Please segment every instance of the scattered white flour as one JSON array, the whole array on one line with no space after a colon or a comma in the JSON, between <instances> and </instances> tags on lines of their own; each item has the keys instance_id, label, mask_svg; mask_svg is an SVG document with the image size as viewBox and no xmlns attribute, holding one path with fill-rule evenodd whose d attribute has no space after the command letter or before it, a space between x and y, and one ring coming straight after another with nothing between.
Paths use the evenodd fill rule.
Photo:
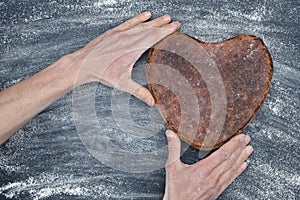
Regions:
<instances>
[{"instance_id":1,"label":"scattered white flour","mask_svg":"<svg viewBox=\"0 0 300 200\"><path fill-rule=\"evenodd\" d=\"M252 21L262 21L264 19L265 9L266 11L265 6L261 6L263 7L259 8L253 12L249 14L246 14L241 12L229 10L227 11L235 17L239 17L237 18L241 17Z\"/></svg>"},{"instance_id":2,"label":"scattered white flour","mask_svg":"<svg viewBox=\"0 0 300 200\"><path fill-rule=\"evenodd\" d=\"M256 132L255 134L263 138L263 137L267 137L271 141L277 141L284 144L288 144L292 145L293 144L297 144L298 142L298 140L292 136L288 134L285 134L285 132L273 127L264 127L266 128L259 130L261 131Z\"/></svg>"},{"instance_id":3,"label":"scattered white flour","mask_svg":"<svg viewBox=\"0 0 300 200\"><path fill-rule=\"evenodd\" d=\"M113 5L117 3L117 0L99 0L99 1L94 3L94 7L99 8L100 7Z\"/></svg>"},{"instance_id":4,"label":"scattered white flour","mask_svg":"<svg viewBox=\"0 0 300 200\"><path fill-rule=\"evenodd\" d=\"M117 196L110 193L116 189L108 184L101 184L102 182L98 184L93 184L92 186L88 183L90 180L83 177L81 178L75 177L71 174L59 175L48 173L44 173L39 176L33 177L29 177L26 181L16 182L10 183L1 187L0 188L0 193L4 194L6 198L13 198L23 192L27 192L31 195L32 199L39 199L49 197L55 195L63 194L83 196L104 196L108 198ZM96 176L92 178L94 181L98 179L106 179L108 176Z\"/></svg>"},{"instance_id":5,"label":"scattered white flour","mask_svg":"<svg viewBox=\"0 0 300 200\"><path fill-rule=\"evenodd\" d=\"M256 170L261 173L267 176L271 174L272 174L272 180L270 179L263 180L262 184L264 188L265 189L256 191L262 195L260 196L265 198L263 199L274 199L271 197L275 197L277 192L278 193L282 194L284 193L288 193L292 194L292 192L288 190L290 187L295 188L299 188L300 186L300 178L299 173L297 176L297 172L293 173L282 170L278 170L278 169L272 167L272 165L268 164L261 164L257 166L256 165Z\"/></svg>"},{"instance_id":6,"label":"scattered white flour","mask_svg":"<svg viewBox=\"0 0 300 200\"><path fill-rule=\"evenodd\" d=\"M276 115L280 116L282 114L280 114L284 107L284 103L285 104L281 99L281 98L277 96L276 98L275 96L275 100L271 102L269 102L269 105L268 105L271 111L272 110L275 114Z\"/></svg>"}]
</instances>

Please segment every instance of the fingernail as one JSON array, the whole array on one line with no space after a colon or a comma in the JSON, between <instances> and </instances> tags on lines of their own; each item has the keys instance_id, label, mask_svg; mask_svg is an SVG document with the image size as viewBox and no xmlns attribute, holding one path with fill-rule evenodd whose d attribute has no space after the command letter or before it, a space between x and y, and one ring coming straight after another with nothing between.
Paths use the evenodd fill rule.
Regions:
<instances>
[{"instance_id":1,"label":"fingernail","mask_svg":"<svg viewBox=\"0 0 300 200\"><path fill-rule=\"evenodd\" d=\"M175 21L170 24L175 27L179 27L180 25L181 24L177 21Z\"/></svg>"},{"instance_id":2,"label":"fingernail","mask_svg":"<svg viewBox=\"0 0 300 200\"><path fill-rule=\"evenodd\" d=\"M148 99L147 97L146 102L149 106L152 106L154 104L153 99L149 98Z\"/></svg>"},{"instance_id":3,"label":"fingernail","mask_svg":"<svg viewBox=\"0 0 300 200\"><path fill-rule=\"evenodd\" d=\"M246 135L245 138L245 143L248 144L251 140L250 136L248 135Z\"/></svg>"},{"instance_id":4,"label":"fingernail","mask_svg":"<svg viewBox=\"0 0 300 200\"><path fill-rule=\"evenodd\" d=\"M151 12L149 11L147 11L142 14L145 14L143 15L147 17L151 15Z\"/></svg>"},{"instance_id":5,"label":"fingernail","mask_svg":"<svg viewBox=\"0 0 300 200\"><path fill-rule=\"evenodd\" d=\"M172 139L174 136L174 134L169 130L166 131L166 137L167 135L168 139Z\"/></svg>"},{"instance_id":6,"label":"fingernail","mask_svg":"<svg viewBox=\"0 0 300 200\"><path fill-rule=\"evenodd\" d=\"M248 165L247 161L246 163L245 161L241 166L242 169L246 169Z\"/></svg>"},{"instance_id":7,"label":"fingernail","mask_svg":"<svg viewBox=\"0 0 300 200\"><path fill-rule=\"evenodd\" d=\"M252 154L253 150L253 147L252 146L248 146L246 149L246 151L248 155Z\"/></svg>"},{"instance_id":8,"label":"fingernail","mask_svg":"<svg viewBox=\"0 0 300 200\"><path fill-rule=\"evenodd\" d=\"M172 18L168 15L164 15L163 18L165 21L170 21L171 19Z\"/></svg>"}]
</instances>

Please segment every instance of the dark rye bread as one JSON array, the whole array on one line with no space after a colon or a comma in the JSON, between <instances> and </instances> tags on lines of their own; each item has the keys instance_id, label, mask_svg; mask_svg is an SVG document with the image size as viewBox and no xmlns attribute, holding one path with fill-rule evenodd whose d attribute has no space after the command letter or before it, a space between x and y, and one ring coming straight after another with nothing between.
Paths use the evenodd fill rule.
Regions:
<instances>
[{"instance_id":1,"label":"dark rye bread","mask_svg":"<svg viewBox=\"0 0 300 200\"><path fill-rule=\"evenodd\" d=\"M246 35L241 35L224 41L219 43L205 43L189 36L177 32L167 37L153 47L150 51L148 58L146 71L148 86L155 100L157 109L168 124L169 128L175 132L180 138L200 150L211 150L219 147L235 135L239 134L254 117L263 103L268 93L271 81L273 70L271 57L267 49L262 40L254 36Z\"/></svg>"}]
</instances>

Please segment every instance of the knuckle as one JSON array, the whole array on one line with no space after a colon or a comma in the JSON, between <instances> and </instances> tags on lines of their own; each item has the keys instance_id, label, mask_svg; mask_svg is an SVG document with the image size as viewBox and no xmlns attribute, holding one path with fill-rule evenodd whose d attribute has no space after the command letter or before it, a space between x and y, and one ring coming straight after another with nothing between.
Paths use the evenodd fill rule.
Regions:
<instances>
[{"instance_id":1,"label":"knuckle","mask_svg":"<svg viewBox=\"0 0 300 200\"><path fill-rule=\"evenodd\" d=\"M236 161L236 159L235 155L231 155L228 160L227 160L230 165L234 165Z\"/></svg>"},{"instance_id":2,"label":"knuckle","mask_svg":"<svg viewBox=\"0 0 300 200\"><path fill-rule=\"evenodd\" d=\"M213 169L211 168L210 163L206 162L201 162L203 163L199 163L199 164L195 170L198 170L194 172L197 173L198 173L202 179L205 179L210 176Z\"/></svg>"},{"instance_id":3,"label":"knuckle","mask_svg":"<svg viewBox=\"0 0 300 200\"><path fill-rule=\"evenodd\" d=\"M126 41L126 35L124 34L118 34L117 39L117 41L122 41L120 42L125 41Z\"/></svg>"},{"instance_id":4,"label":"knuckle","mask_svg":"<svg viewBox=\"0 0 300 200\"><path fill-rule=\"evenodd\" d=\"M133 19L131 20L129 20L125 22L124 21L124 25L127 27L132 27L134 24ZM138 17L137 19L139 19Z\"/></svg>"},{"instance_id":5,"label":"knuckle","mask_svg":"<svg viewBox=\"0 0 300 200\"><path fill-rule=\"evenodd\" d=\"M208 187L210 190L214 190L217 189L218 185L219 185L219 181L220 181L219 177L213 177L215 178L211 179L208 185Z\"/></svg>"},{"instance_id":6,"label":"knuckle","mask_svg":"<svg viewBox=\"0 0 300 200\"><path fill-rule=\"evenodd\" d=\"M137 97L141 97L142 96L144 92L142 87L140 87L136 89L133 91L133 94ZM168 150L170 148L168 145Z\"/></svg>"},{"instance_id":7,"label":"knuckle","mask_svg":"<svg viewBox=\"0 0 300 200\"><path fill-rule=\"evenodd\" d=\"M220 152L220 159L224 160L224 161L228 159L230 155L229 151L226 149L221 149Z\"/></svg>"},{"instance_id":8,"label":"knuckle","mask_svg":"<svg viewBox=\"0 0 300 200\"><path fill-rule=\"evenodd\" d=\"M233 174L237 172L238 170L239 172L239 167L240 169L239 165L236 164L235 166L234 164L230 170L230 173Z\"/></svg>"},{"instance_id":9,"label":"knuckle","mask_svg":"<svg viewBox=\"0 0 300 200\"><path fill-rule=\"evenodd\" d=\"M150 24L144 23L146 24L140 24L136 27L142 32L144 32L150 30Z\"/></svg>"},{"instance_id":10,"label":"knuckle","mask_svg":"<svg viewBox=\"0 0 300 200\"><path fill-rule=\"evenodd\" d=\"M241 163L243 164L239 163L237 163L232 167L230 172L233 174L239 174L243 172L246 168L247 167L247 163Z\"/></svg>"},{"instance_id":11,"label":"knuckle","mask_svg":"<svg viewBox=\"0 0 300 200\"><path fill-rule=\"evenodd\" d=\"M235 172L233 173L239 172L237 173L241 172L241 166L239 165L235 165L232 170Z\"/></svg>"},{"instance_id":12,"label":"knuckle","mask_svg":"<svg viewBox=\"0 0 300 200\"><path fill-rule=\"evenodd\" d=\"M211 174L211 170L210 170L207 168L205 168L205 169L200 172L202 173L200 173L202 178L206 178L207 177Z\"/></svg>"}]
</instances>

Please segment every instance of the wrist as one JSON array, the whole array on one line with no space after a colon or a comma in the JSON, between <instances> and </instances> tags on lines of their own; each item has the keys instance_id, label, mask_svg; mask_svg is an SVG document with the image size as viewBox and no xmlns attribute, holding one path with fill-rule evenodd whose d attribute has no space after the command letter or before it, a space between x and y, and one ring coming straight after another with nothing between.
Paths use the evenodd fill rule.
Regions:
<instances>
[{"instance_id":1,"label":"wrist","mask_svg":"<svg viewBox=\"0 0 300 200\"><path fill-rule=\"evenodd\" d=\"M77 74L77 66L73 64L75 64L74 59L71 55L67 55L62 57L58 60L40 72L35 75L38 79L39 76L45 81L40 85L49 89L47 90L55 90L57 94L64 93L65 93L71 90L75 87L76 78Z\"/></svg>"},{"instance_id":2,"label":"wrist","mask_svg":"<svg viewBox=\"0 0 300 200\"><path fill-rule=\"evenodd\" d=\"M71 54L69 54L63 57L59 60L60 66L61 64L64 69L65 73L69 74L68 80L68 84L72 83L72 89L78 86L88 83L92 82L99 81L99 77L96 75L101 72L101 68L99 67L95 68L91 67L94 63L93 59L87 58L88 54L82 50L78 50L78 51Z\"/></svg>"},{"instance_id":3,"label":"wrist","mask_svg":"<svg viewBox=\"0 0 300 200\"><path fill-rule=\"evenodd\" d=\"M51 66L55 70L59 77L58 78L58 84L60 84L65 89L69 91L75 88L76 87L86 83L82 77L79 73L80 73L81 60L79 56L73 53L74 54L69 54L62 57L56 62Z\"/></svg>"}]
</instances>

